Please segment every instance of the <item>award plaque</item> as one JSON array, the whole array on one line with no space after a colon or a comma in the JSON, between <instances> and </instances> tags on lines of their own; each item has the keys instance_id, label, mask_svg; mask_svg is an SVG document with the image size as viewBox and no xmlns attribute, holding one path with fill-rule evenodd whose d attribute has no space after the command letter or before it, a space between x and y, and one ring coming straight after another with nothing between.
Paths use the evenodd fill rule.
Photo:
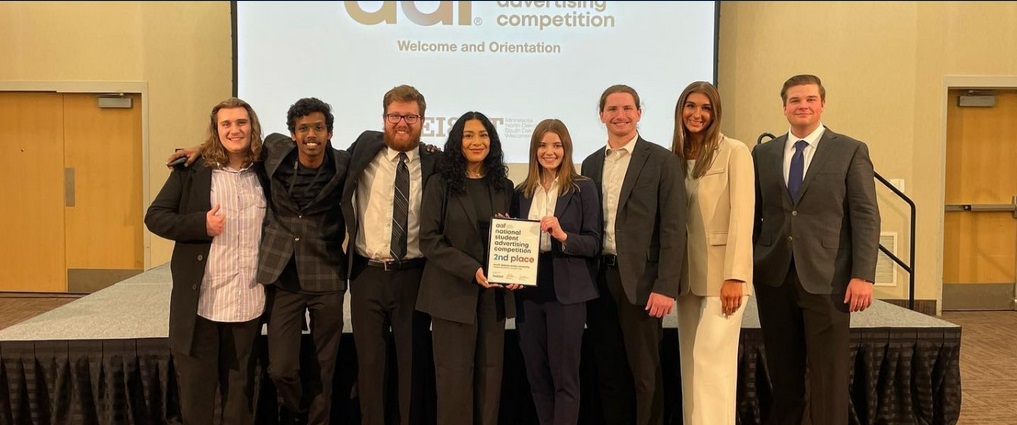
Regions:
<instances>
[{"instance_id":1,"label":"award plaque","mask_svg":"<svg viewBox=\"0 0 1017 425\"><path fill-rule=\"evenodd\" d=\"M530 286L537 286L537 269L540 245L540 222L531 220L492 218L489 242L488 269L488 282L506 285L511 284L518 284Z\"/></svg>"}]
</instances>

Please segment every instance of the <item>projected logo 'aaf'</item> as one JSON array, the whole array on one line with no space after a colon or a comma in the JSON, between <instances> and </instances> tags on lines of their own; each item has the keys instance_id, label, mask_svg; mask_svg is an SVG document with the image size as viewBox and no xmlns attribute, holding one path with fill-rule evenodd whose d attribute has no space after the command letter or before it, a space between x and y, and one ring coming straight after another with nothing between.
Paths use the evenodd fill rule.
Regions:
<instances>
[{"instance_id":1,"label":"projected logo 'aaf'","mask_svg":"<svg viewBox=\"0 0 1017 425\"><path fill-rule=\"evenodd\" d=\"M425 13L420 11L414 1L383 1L380 9L372 12L363 11L358 1L344 1L347 14L356 21L364 25L389 24L397 24L397 5L402 9L403 15L413 23L423 26L430 26L438 24L447 25L457 24L467 26L472 25L472 1L440 1L436 10Z\"/></svg>"}]
</instances>

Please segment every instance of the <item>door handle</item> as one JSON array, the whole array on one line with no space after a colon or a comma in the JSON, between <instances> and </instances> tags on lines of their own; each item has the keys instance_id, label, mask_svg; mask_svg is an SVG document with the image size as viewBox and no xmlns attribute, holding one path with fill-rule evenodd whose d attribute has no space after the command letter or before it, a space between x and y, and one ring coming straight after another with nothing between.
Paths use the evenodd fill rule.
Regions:
<instances>
[{"instance_id":1,"label":"door handle","mask_svg":"<svg viewBox=\"0 0 1017 425\"><path fill-rule=\"evenodd\" d=\"M64 181L65 203L66 207L75 207L75 168L65 168L64 173Z\"/></svg>"},{"instance_id":2,"label":"door handle","mask_svg":"<svg viewBox=\"0 0 1017 425\"><path fill-rule=\"evenodd\" d=\"M1017 196L1013 196L1010 204L945 204L945 212L1009 212L1013 213L1014 218L1017 219Z\"/></svg>"}]
</instances>

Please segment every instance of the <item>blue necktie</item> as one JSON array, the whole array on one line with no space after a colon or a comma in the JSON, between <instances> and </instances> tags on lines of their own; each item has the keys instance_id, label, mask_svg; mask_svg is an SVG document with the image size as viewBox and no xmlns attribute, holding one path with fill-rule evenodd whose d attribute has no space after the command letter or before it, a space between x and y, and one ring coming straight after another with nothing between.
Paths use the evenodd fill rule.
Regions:
<instances>
[{"instance_id":1,"label":"blue necktie","mask_svg":"<svg viewBox=\"0 0 1017 425\"><path fill-rule=\"evenodd\" d=\"M795 151L792 157L790 164L788 182L788 188L792 201L796 201L802 184L804 171L804 148L809 144L803 140L799 140L794 145Z\"/></svg>"}]
</instances>

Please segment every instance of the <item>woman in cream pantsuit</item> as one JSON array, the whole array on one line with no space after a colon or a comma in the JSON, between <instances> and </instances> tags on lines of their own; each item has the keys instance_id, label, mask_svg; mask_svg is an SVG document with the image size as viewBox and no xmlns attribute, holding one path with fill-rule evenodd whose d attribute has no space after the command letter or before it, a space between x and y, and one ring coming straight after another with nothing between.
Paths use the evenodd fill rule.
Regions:
<instances>
[{"instance_id":1,"label":"woman in cream pantsuit","mask_svg":"<svg viewBox=\"0 0 1017 425\"><path fill-rule=\"evenodd\" d=\"M749 148L742 143L720 133L721 105L718 90L708 82L694 82L685 89L678 100L675 113L675 128L672 149L682 160L688 197L688 245L684 278L677 302L684 416L685 425L734 425L735 421L738 342L745 301L752 291L752 222L754 215L754 172Z\"/></svg>"}]
</instances>

